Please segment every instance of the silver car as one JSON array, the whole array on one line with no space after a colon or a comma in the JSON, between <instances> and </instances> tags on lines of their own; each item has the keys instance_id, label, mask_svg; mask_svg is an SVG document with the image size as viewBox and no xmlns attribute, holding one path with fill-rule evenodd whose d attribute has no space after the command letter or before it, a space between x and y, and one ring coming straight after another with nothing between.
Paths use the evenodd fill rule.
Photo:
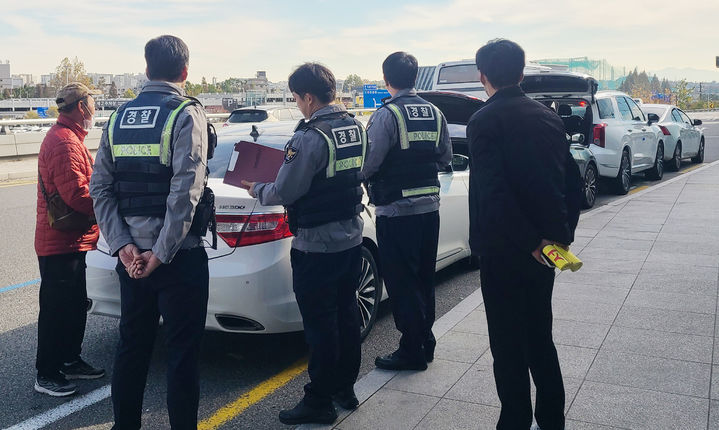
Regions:
<instances>
[{"instance_id":1,"label":"silver car","mask_svg":"<svg viewBox=\"0 0 719 430\"><path fill-rule=\"evenodd\" d=\"M305 117L296 106L280 106L266 105L264 106L259 106L245 107L233 110L223 127L227 127L250 123L288 121L297 122Z\"/></svg>"}]
</instances>

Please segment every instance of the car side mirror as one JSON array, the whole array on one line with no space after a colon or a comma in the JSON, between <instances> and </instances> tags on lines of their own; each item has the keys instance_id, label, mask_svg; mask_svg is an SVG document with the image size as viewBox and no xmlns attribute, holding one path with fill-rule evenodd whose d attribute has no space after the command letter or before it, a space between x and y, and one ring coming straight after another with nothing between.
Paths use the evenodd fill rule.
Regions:
<instances>
[{"instance_id":1,"label":"car side mirror","mask_svg":"<svg viewBox=\"0 0 719 430\"><path fill-rule=\"evenodd\" d=\"M649 113L647 116L648 120L648 125L659 122L659 118L660 119L658 115L653 113Z\"/></svg>"},{"instance_id":2,"label":"car side mirror","mask_svg":"<svg viewBox=\"0 0 719 430\"><path fill-rule=\"evenodd\" d=\"M459 154L453 154L452 163L452 171L464 171L468 168L469 164L469 159L467 156Z\"/></svg>"},{"instance_id":3,"label":"car side mirror","mask_svg":"<svg viewBox=\"0 0 719 430\"><path fill-rule=\"evenodd\" d=\"M696 119L692 121L694 126L702 125L702 120Z\"/></svg>"},{"instance_id":4,"label":"car side mirror","mask_svg":"<svg viewBox=\"0 0 719 430\"><path fill-rule=\"evenodd\" d=\"M585 138L584 134L579 133L571 136L570 142L573 144L584 144L585 140Z\"/></svg>"}]
</instances>

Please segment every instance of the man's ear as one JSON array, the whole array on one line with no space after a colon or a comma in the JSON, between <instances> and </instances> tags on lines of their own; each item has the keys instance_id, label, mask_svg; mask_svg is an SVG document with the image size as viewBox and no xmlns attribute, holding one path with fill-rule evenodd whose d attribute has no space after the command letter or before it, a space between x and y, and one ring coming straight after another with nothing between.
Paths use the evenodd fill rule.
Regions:
<instances>
[{"instance_id":1,"label":"man's ear","mask_svg":"<svg viewBox=\"0 0 719 430\"><path fill-rule=\"evenodd\" d=\"M185 65L181 73L181 81L184 82L187 80L188 72L188 67L189 66Z\"/></svg>"}]
</instances>

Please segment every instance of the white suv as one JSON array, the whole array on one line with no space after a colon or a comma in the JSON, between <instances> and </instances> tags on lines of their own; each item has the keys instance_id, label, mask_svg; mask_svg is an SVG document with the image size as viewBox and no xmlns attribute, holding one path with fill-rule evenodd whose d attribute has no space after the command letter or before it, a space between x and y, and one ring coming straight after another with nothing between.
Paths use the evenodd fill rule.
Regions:
<instances>
[{"instance_id":1,"label":"white suv","mask_svg":"<svg viewBox=\"0 0 719 430\"><path fill-rule=\"evenodd\" d=\"M597 91L597 82L589 76L571 72L538 70L525 73L525 78L521 85L527 95L556 110L565 123L566 130L569 135L582 134L587 145L596 158L599 175L610 179L617 194L626 194L630 189L632 175L644 171L647 178L657 180L662 179L664 168L663 164L664 152L663 133L655 123L659 118L655 115L646 116L633 99L626 94L615 91Z\"/></svg>"}]
</instances>

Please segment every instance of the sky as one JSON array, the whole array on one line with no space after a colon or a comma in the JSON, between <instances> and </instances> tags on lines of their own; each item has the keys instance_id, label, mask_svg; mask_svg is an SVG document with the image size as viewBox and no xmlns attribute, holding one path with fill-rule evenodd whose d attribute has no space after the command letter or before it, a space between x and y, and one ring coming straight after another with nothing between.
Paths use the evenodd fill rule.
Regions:
<instances>
[{"instance_id":1,"label":"sky","mask_svg":"<svg viewBox=\"0 0 719 430\"><path fill-rule=\"evenodd\" d=\"M120 1L76 0L59 2L48 0L0 0L0 61L10 60L12 74L27 73L38 75L52 72L64 57L77 57L84 62L88 72L120 74L144 72L143 46L150 38L163 34L173 34L183 39L190 48L189 81L198 82L202 78L252 77L257 70L266 70L271 81L284 81L295 66L307 61L318 61L327 65L340 80L352 72L371 80L382 79L381 63L388 54L401 50L414 54L421 65L435 65L441 62L474 57L476 50L489 40L498 37L514 40L524 48L528 59L588 56L594 59L604 58L615 66L654 71L692 69L706 80L719 80L715 59L719 54L719 0L695 0L688 2L661 0L605 0L592 2L575 0L509 0L495 1L457 0L363 0L359 1L297 0L124 0Z\"/></svg>"}]
</instances>

